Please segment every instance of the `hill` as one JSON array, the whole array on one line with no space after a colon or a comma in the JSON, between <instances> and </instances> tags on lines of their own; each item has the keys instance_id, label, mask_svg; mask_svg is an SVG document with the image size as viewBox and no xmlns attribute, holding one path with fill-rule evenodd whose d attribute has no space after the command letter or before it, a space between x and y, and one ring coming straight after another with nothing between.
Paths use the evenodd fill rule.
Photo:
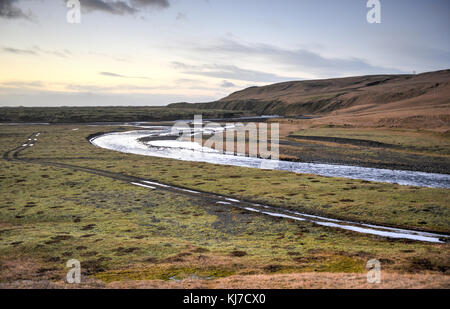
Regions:
<instances>
[{"instance_id":1,"label":"hill","mask_svg":"<svg viewBox=\"0 0 450 309\"><path fill-rule=\"evenodd\" d=\"M190 104L182 103L169 105L170 107L215 109L241 111L247 111L262 115L276 114L286 116L296 116L307 115L340 118L359 116L370 116L376 123L389 125L389 122L400 125L409 122L431 120L436 124L448 124L450 120L450 70L444 70L414 75L383 75L365 76L318 80L284 82L261 87L252 87L233 93L217 102Z\"/></svg>"}]
</instances>

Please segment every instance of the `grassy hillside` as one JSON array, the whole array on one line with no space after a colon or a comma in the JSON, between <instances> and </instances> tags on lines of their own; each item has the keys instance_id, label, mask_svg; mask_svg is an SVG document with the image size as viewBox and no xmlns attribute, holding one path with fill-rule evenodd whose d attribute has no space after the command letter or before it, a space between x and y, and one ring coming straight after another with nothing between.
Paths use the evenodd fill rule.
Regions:
<instances>
[{"instance_id":1,"label":"grassy hillside","mask_svg":"<svg viewBox=\"0 0 450 309\"><path fill-rule=\"evenodd\" d=\"M338 117L371 116L371 119L364 118L363 122L369 121L376 125L387 126L396 126L418 121L423 125L429 124L435 126L450 122L450 70L444 70L416 75L386 75L366 76L321 80L297 81L280 83L262 87L252 87L232 94L218 101L209 103L189 104L184 103L169 105L173 108L206 108L239 111L251 111L258 114L275 114L287 116L314 115Z\"/></svg>"}]
</instances>

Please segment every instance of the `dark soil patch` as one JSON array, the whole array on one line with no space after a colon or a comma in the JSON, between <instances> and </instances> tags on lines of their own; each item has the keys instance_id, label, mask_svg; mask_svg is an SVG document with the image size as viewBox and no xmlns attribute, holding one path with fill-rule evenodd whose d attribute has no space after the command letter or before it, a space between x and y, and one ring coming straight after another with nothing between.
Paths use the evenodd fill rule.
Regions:
<instances>
[{"instance_id":1,"label":"dark soil patch","mask_svg":"<svg viewBox=\"0 0 450 309\"><path fill-rule=\"evenodd\" d=\"M205 248L197 248L192 251L194 253L204 253L209 252L209 250Z\"/></svg>"},{"instance_id":2,"label":"dark soil patch","mask_svg":"<svg viewBox=\"0 0 450 309\"><path fill-rule=\"evenodd\" d=\"M80 237L87 238L97 235L95 234L84 234L86 235L83 235Z\"/></svg>"},{"instance_id":3,"label":"dark soil patch","mask_svg":"<svg viewBox=\"0 0 450 309\"><path fill-rule=\"evenodd\" d=\"M52 237L51 240L45 242L45 244L55 244L66 240L73 239L73 236L67 235L59 235Z\"/></svg>"},{"instance_id":4,"label":"dark soil patch","mask_svg":"<svg viewBox=\"0 0 450 309\"><path fill-rule=\"evenodd\" d=\"M268 265L263 268L264 270L264 271L272 273L280 271L282 268L282 266L280 265Z\"/></svg>"},{"instance_id":5,"label":"dark soil patch","mask_svg":"<svg viewBox=\"0 0 450 309\"><path fill-rule=\"evenodd\" d=\"M118 248L113 251L115 251L117 255L124 255L132 253L140 249L136 247L133 247L127 248L121 247Z\"/></svg>"},{"instance_id":6,"label":"dark soil patch","mask_svg":"<svg viewBox=\"0 0 450 309\"><path fill-rule=\"evenodd\" d=\"M90 224L88 225L87 225L81 228L82 232L83 231L93 230L94 229L96 225L94 224Z\"/></svg>"},{"instance_id":7,"label":"dark soil patch","mask_svg":"<svg viewBox=\"0 0 450 309\"><path fill-rule=\"evenodd\" d=\"M410 259L409 271L413 272L422 271L437 271L441 272L446 273L449 271L450 267L446 261L437 261L426 258L414 257Z\"/></svg>"},{"instance_id":8,"label":"dark soil patch","mask_svg":"<svg viewBox=\"0 0 450 309\"><path fill-rule=\"evenodd\" d=\"M91 252L87 252L80 254L80 256L85 257L89 257L94 256L98 254L98 252L94 251L89 251Z\"/></svg>"},{"instance_id":9,"label":"dark soil patch","mask_svg":"<svg viewBox=\"0 0 450 309\"><path fill-rule=\"evenodd\" d=\"M146 259L145 258L144 262L152 263L156 263L154 264L158 263L158 259L153 257L150 257Z\"/></svg>"},{"instance_id":10,"label":"dark soil patch","mask_svg":"<svg viewBox=\"0 0 450 309\"><path fill-rule=\"evenodd\" d=\"M235 250L231 252L230 255L230 256L235 257L242 257L247 255L248 254L244 251Z\"/></svg>"},{"instance_id":11,"label":"dark soil patch","mask_svg":"<svg viewBox=\"0 0 450 309\"><path fill-rule=\"evenodd\" d=\"M59 257L50 257L44 260L47 262L57 262L61 261L61 258Z\"/></svg>"},{"instance_id":12,"label":"dark soil patch","mask_svg":"<svg viewBox=\"0 0 450 309\"><path fill-rule=\"evenodd\" d=\"M90 275L98 273L103 272L107 269L102 264L103 260L101 259L97 259L95 260L88 260L81 263L81 268L83 273L89 275Z\"/></svg>"}]
</instances>

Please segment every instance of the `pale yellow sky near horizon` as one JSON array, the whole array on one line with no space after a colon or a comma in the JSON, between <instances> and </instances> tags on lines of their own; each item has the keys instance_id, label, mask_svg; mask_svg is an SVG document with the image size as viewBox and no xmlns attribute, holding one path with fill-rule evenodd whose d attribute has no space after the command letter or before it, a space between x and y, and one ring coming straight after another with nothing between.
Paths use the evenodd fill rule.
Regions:
<instances>
[{"instance_id":1,"label":"pale yellow sky near horizon","mask_svg":"<svg viewBox=\"0 0 450 309\"><path fill-rule=\"evenodd\" d=\"M160 105L182 101L196 102L216 100L240 89L290 80L326 78L359 75L421 72L448 68L450 62L449 21L443 18L449 3L439 0L426 6L416 1L408 2L411 10L429 16L428 20L410 20L402 13L401 0L394 2L383 1L383 24L369 25L366 20L367 9L364 2L357 5L351 1L345 0L339 3L323 0L319 6L317 1L284 1L282 6L266 1L245 0L241 1L168 0L166 6L159 5L165 1L148 1L145 7L135 6L132 14L122 10L122 6L111 5L111 1L98 0L105 5L100 9L89 0L81 1L83 7L80 24L69 24L66 20L67 9L62 1L13 0L0 17L0 106L29 105L59 105L64 104L87 105L133 104ZM131 8L135 2L124 0Z\"/></svg>"}]
</instances>

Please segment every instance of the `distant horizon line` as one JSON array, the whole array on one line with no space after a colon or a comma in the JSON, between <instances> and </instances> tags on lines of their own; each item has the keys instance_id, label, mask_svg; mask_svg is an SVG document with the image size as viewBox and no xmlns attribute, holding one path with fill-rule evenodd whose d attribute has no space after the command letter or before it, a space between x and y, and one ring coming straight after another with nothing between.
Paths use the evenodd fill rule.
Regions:
<instances>
[{"instance_id":1,"label":"distant horizon line","mask_svg":"<svg viewBox=\"0 0 450 309\"><path fill-rule=\"evenodd\" d=\"M17 105L0 105L0 108L63 108L61 107L70 108L103 108L126 107L143 107L162 108L166 108L170 105L177 104L202 104L213 103L219 101L224 98L231 95L231 94L253 88L259 88L286 83L297 82L319 81L334 80L353 78L364 77L389 76L417 76L426 74L442 72L450 70L450 68L441 69L432 71L426 71L418 73L404 74L375 74L359 75L339 77L322 78L312 79L290 80L285 81L281 82L271 83L261 86L252 86L240 89L232 92L226 96L212 101L196 102L179 101L160 105L126 105L122 104L92 105L41 105L37 106ZM81 95L86 93L71 93L77 95ZM107 95L112 96L112 94L96 94L99 95ZM152 96L149 93L148 96ZM34 95L30 95L31 98Z\"/></svg>"}]
</instances>

